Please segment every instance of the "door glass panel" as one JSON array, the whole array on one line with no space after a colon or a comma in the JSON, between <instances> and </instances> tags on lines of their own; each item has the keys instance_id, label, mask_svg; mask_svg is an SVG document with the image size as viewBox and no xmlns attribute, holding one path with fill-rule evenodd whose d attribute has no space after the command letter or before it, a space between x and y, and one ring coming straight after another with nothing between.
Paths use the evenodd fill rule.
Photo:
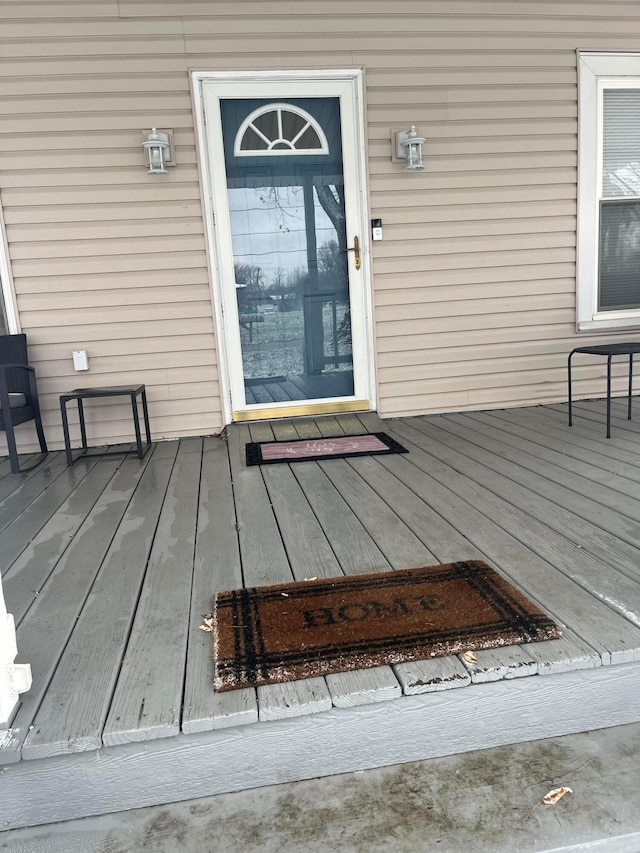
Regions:
<instances>
[{"instance_id":1,"label":"door glass panel","mask_svg":"<svg viewBox=\"0 0 640 853\"><path fill-rule=\"evenodd\" d=\"M354 392L341 137L338 97L288 100L292 117L276 129L265 124L259 127L271 140L281 134L282 143L291 142L307 123L296 115L296 108L314 117L328 139L328 153L305 150L291 151L295 146L279 143L265 157L263 141L256 142L255 156L247 155L246 139L242 140L242 156L233 156L236 134L248 115L269 102L256 99L223 100L221 105L228 193L246 404L283 402L353 396Z\"/></svg>"}]
</instances>

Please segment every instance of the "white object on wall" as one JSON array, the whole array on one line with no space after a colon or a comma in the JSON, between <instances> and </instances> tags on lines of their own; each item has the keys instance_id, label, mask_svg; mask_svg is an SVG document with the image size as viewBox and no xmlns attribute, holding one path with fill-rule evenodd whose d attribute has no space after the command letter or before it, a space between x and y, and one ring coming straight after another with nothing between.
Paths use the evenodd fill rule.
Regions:
<instances>
[{"instance_id":1,"label":"white object on wall","mask_svg":"<svg viewBox=\"0 0 640 853\"><path fill-rule=\"evenodd\" d=\"M86 351L74 351L72 352L74 368L77 371L83 371L88 370L88 359Z\"/></svg>"}]
</instances>

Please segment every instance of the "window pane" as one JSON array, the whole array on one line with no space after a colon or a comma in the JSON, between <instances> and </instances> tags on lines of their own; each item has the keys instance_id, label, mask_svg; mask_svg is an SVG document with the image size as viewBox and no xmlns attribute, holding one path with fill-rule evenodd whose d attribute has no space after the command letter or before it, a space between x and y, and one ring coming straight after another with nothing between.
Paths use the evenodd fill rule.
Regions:
<instances>
[{"instance_id":1,"label":"window pane","mask_svg":"<svg viewBox=\"0 0 640 853\"><path fill-rule=\"evenodd\" d=\"M296 148L304 150L320 150L322 146L317 133L313 127L308 127L296 143Z\"/></svg>"},{"instance_id":2,"label":"window pane","mask_svg":"<svg viewBox=\"0 0 640 853\"><path fill-rule=\"evenodd\" d=\"M599 311L640 308L640 200L631 202L601 202L600 219Z\"/></svg>"},{"instance_id":3,"label":"window pane","mask_svg":"<svg viewBox=\"0 0 640 853\"><path fill-rule=\"evenodd\" d=\"M283 138L289 140L293 139L308 122L304 117L292 112L283 110L282 113L282 120Z\"/></svg>"},{"instance_id":4,"label":"window pane","mask_svg":"<svg viewBox=\"0 0 640 853\"><path fill-rule=\"evenodd\" d=\"M253 121L254 126L265 135L268 139L272 141L279 138L280 134L278 124L278 114L276 110L272 110L256 117Z\"/></svg>"},{"instance_id":5,"label":"window pane","mask_svg":"<svg viewBox=\"0 0 640 853\"><path fill-rule=\"evenodd\" d=\"M250 127L245 131L245 133L241 143L241 150L247 151L262 150L267 150L269 144Z\"/></svg>"},{"instance_id":6,"label":"window pane","mask_svg":"<svg viewBox=\"0 0 640 853\"><path fill-rule=\"evenodd\" d=\"M640 196L640 89L606 89L603 94L603 197L617 197Z\"/></svg>"},{"instance_id":7,"label":"window pane","mask_svg":"<svg viewBox=\"0 0 640 853\"><path fill-rule=\"evenodd\" d=\"M288 109L282 109L284 137L269 150L276 155L263 158L261 167L254 161L235 156L225 157L242 364L246 399L249 405L354 396L353 361L344 186L339 98L301 98ZM220 103L224 134L234 141L248 114L257 117L260 106L253 101L226 99ZM300 156L299 140L294 150L286 135L307 126L300 138L315 145L312 156ZM277 107L266 104L270 116Z\"/></svg>"}]
</instances>

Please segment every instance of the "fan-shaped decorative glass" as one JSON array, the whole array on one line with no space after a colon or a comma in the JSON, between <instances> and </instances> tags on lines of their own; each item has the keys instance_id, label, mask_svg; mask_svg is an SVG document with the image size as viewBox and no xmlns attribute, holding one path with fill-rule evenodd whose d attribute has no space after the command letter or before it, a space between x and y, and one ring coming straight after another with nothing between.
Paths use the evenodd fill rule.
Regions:
<instances>
[{"instance_id":1,"label":"fan-shaped decorative glass","mask_svg":"<svg viewBox=\"0 0 640 853\"><path fill-rule=\"evenodd\" d=\"M284 103L272 103L257 109L246 118L238 130L235 140L234 149L235 156L267 156L305 154L326 154L330 151L326 136L316 120L310 114L298 107Z\"/></svg>"}]
</instances>

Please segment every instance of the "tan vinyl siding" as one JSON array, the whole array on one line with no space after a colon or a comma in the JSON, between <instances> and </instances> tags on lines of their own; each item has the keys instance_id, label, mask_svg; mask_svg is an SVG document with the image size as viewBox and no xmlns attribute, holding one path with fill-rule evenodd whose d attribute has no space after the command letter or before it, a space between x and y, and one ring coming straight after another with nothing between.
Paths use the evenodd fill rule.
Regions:
<instances>
[{"instance_id":1,"label":"tan vinyl siding","mask_svg":"<svg viewBox=\"0 0 640 853\"><path fill-rule=\"evenodd\" d=\"M640 4L602 0L542 0L534 5L516 0L356 0L265 0L241 3L182 0L72 0L65 2L0 2L0 189L21 326L28 336L42 391L47 435L53 447L61 444L57 395L77 385L146 382L155 437L211 433L224 425L189 71L364 67L371 216L383 219L384 241L371 245L379 410L383 416L518 405L566 398L566 354L575 345L604 339L575 334L577 111L576 49L640 51ZM146 175L140 147L142 129L173 128L178 165L163 179ZM408 175L390 159L390 132L414 123L427 138L424 173ZM99 443L131 439L126 407L95 403L89 436ZM577 394L602 393L600 366L576 365ZM91 368L87 375L73 372L71 350L87 349ZM624 374L616 370L615 389L623 390Z\"/></svg>"}]
</instances>

